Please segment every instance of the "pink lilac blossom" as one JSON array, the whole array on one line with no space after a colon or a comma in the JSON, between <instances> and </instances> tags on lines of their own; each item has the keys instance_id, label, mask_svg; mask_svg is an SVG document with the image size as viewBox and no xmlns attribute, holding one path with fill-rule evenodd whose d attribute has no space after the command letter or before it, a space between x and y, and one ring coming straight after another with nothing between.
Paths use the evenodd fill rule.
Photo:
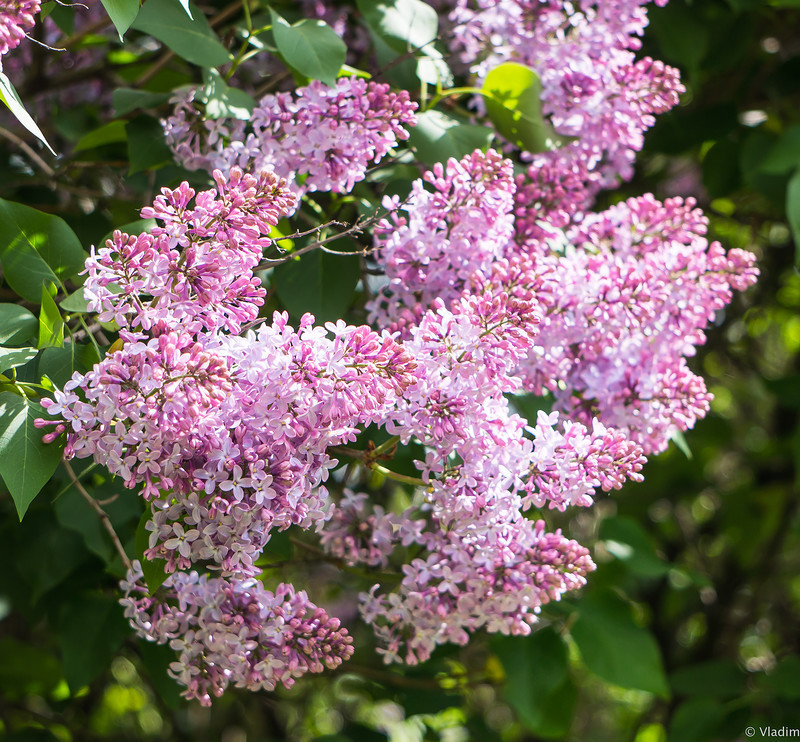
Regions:
<instances>
[{"instance_id":1,"label":"pink lilac blossom","mask_svg":"<svg viewBox=\"0 0 800 742\"><path fill-rule=\"evenodd\" d=\"M231 685L252 690L274 690L278 683L289 689L301 675L337 668L353 654L352 638L337 620L310 602L305 592L296 592L291 585L279 584L274 592L265 589L257 580L212 578L195 572L175 574L167 578L156 597L151 595L143 583L140 564L134 561L134 569L121 584L126 596L120 601L133 628L142 638L162 644L168 642L179 658L170 665L169 673L185 689L182 695L208 706Z\"/></svg>"},{"instance_id":2,"label":"pink lilac blossom","mask_svg":"<svg viewBox=\"0 0 800 742\"><path fill-rule=\"evenodd\" d=\"M647 21L646 6L650 0L615 0L611 2L547 0L454 0L449 18L452 30L452 47L480 80L500 63L512 61L532 67L541 78L543 111L558 135L573 139L558 150L532 154L527 176L519 176L521 206L530 205L527 228L535 229L535 221L551 215L540 207L544 206L555 212L555 226L564 227L563 215L573 216L590 204L595 192L632 176L635 153L642 148L644 132L654 124L654 115L674 108L683 89L676 69L649 58L634 59ZM542 185L549 186L556 190L539 194Z\"/></svg>"},{"instance_id":3,"label":"pink lilac blossom","mask_svg":"<svg viewBox=\"0 0 800 742\"><path fill-rule=\"evenodd\" d=\"M122 327L149 331L159 323L179 324L188 331L213 330L223 327L234 333L256 317L266 292L253 272L271 241L267 235L280 218L296 207L296 195L271 171L263 170L255 177L234 167L227 178L219 171L213 172L217 188L196 194L184 181L176 190L164 189L152 206L142 209L142 218L155 218L164 224L137 236L116 231L104 247L93 248L86 266L87 278L84 289L90 311L97 311L102 321L114 321Z\"/></svg>"},{"instance_id":4,"label":"pink lilac blossom","mask_svg":"<svg viewBox=\"0 0 800 742\"><path fill-rule=\"evenodd\" d=\"M16 48L25 37L28 30L34 26L35 21L34 17L40 10L40 0L5 0L0 11L0 56L4 55L11 50Z\"/></svg>"},{"instance_id":5,"label":"pink lilac blossom","mask_svg":"<svg viewBox=\"0 0 800 742\"><path fill-rule=\"evenodd\" d=\"M549 265L558 287L551 295L533 351L521 367L525 388L537 393L551 392L558 410L587 426L596 418L642 445L646 453L663 451L674 431L690 429L708 410L710 397L701 378L691 372L685 362L705 340L704 327L731 301L733 290L743 290L754 283L758 274L752 253L741 250L728 250L706 239L707 220L691 199L669 199L661 204L651 194L623 202L601 213L587 214L581 222L568 229L563 239L528 240L523 249L537 254L540 265Z\"/></svg>"},{"instance_id":6,"label":"pink lilac blossom","mask_svg":"<svg viewBox=\"0 0 800 742\"><path fill-rule=\"evenodd\" d=\"M482 628L492 633L528 635L542 606L585 584L587 573L595 568L587 549L564 537L560 531L546 533L544 521L533 522L518 516L513 522L505 521L506 512L488 513L470 529L458 532L439 530L430 535L428 557L415 559L403 568L404 576L398 591L379 595L379 584L361 596L361 613L365 621L372 626L381 644L379 650L386 662L399 661L412 665L427 660L437 645L449 642L465 646L471 633Z\"/></svg>"},{"instance_id":7,"label":"pink lilac blossom","mask_svg":"<svg viewBox=\"0 0 800 742\"><path fill-rule=\"evenodd\" d=\"M383 268L390 281L367 307L373 322L385 315L387 304L395 314L399 303L410 310L418 303L428 307L435 296L447 303L461 294L469 278L478 270L485 270L502 255L503 247L513 237L513 164L492 150L485 153L478 150L459 161L451 158L446 165L438 164L413 183L411 194L401 207L408 216L399 216L400 201L398 197L384 199L384 206L392 211L390 218L382 220L375 229L375 242ZM433 190L426 190L427 183Z\"/></svg>"},{"instance_id":8,"label":"pink lilac blossom","mask_svg":"<svg viewBox=\"0 0 800 742\"><path fill-rule=\"evenodd\" d=\"M174 114L164 122L167 141L179 163L190 169L229 171L235 165L249 171L268 167L282 177L297 181L304 191L350 192L356 182L364 179L369 164L379 162L398 142L408 138L407 127L416 124L414 113L418 105L410 100L407 91L391 92L388 85L348 77L339 79L333 88L315 80L291 93L270 94L261 99L248 122L237 120L204 120L194 100L197 91L189 90L178 96Z\"/></svg>"}]
</instances>

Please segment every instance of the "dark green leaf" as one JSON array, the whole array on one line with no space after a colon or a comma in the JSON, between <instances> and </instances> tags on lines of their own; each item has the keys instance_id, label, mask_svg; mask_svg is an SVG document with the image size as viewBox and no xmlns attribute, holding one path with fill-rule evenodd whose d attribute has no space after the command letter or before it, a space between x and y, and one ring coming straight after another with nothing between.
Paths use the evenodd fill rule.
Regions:
<instances>
[{"instance_id":1,"label":"dark green leaf","mask_svg":"<svg viewBox=\"0 0 800 742\"><path fill-rule=\"evenodd\" d=\"M57 442L45 445L42 441L43 430L34 427L34 420L38 418L48 419L47 413L39 404L22 396L9 392L2 392L0 396L0 474L10 492L21 520L33 500L53 474L61 458L62 447Z\"/></svg>"},{"instance_id":2,"label":"dark green leaf","mask_svg":"<svg viewBox=\"0 0 800 742\"><path fill-rule=\"evenodd\" d=\"M120 40L136 18L140 8L139 4L139 0L101 0L118 33Z\"/></svg>"},{"instance_id":3,"label":"dark green leaf","mask_svg":"<svg viewBox=\"0 0 800 742\"><path fill-rule=\"evenodd\" d=\"M634 622L630 605L610 590L584 596L578 606L578 617L571 629L571 633L589 670L604 680L622 687L647 691L665 698L669 697L669 690L658 646L651 632Z\"/></svg>"},{"instance_id":4,"label":"dark green leaf","mask_svg":"<svg viewBox=\"0 0 800 742\"><path fill-rule=\"evenodd\" d=\"M159 645L142 640L138 641L138 649L148 676L158 696L168 709L175 710L180 708L183 700L180 694L180 688L168 674L169 664L176 661L176 653L165 645Z\"/></svg>"},{"instance_id":5,"label":"dark green leaf","mask_svg":"<svg viewBox=\"0 0 800 742\"><path fill-rule=\"evenodd\" d=\"M117 116L123 116L139 108L147 108L156 107L168 101L171 96L167 93L162 93L139 90L128 88L120 88L113 91L112 96L112 104Z\"/></svg>"},{"instance_id":6,"label":"dark green leaf","mask_svg":"<svg viewBox=\"0 0 800 742\"><path fill-rule=\"evenodd\" d=\"M145 558L144 553L149 547L149 538L151 532L146 529L146 525L148 521L152 520L152 512L147 506L140 520L136 533L136 557L141 564L145 582L151 594L155 592L163 583L168 576L165 570L166 561L161 559L149 560Z\"/></svg>"},{"instance_id":7,"label":"dark green leaf","mask_svg":"<svg viewBox=\"0 0 800 742\"><path fill-rule=\"evenodd\" d=\"M289 25L287 21L271 9L273 33L278 50L286 63L306 77L319 80L331 86L335 85L338 73L345 61L347 49L344 43L330 26L323 21L312 19L304 19L293 25Z\"/></svg>"},{"instance_id":8,"label":"dark green leaf","mask_svg":"<svg viewBox=\"0 0 800 742\"><path fill-rule=\"evenodd\" d=\"M800 125L794 125L787 128L780 137L771 147L762 161L760 167L761 171L767 174L787 174L800 165Z\"/></svg>"},{"instance_id":9,"label":"dark green leaf","mask_svg":"<svg viewBox=\"0 0 800 742\"><path fill-rule=\"evenodd\" d=\"M125 124L128 137L128 154L130 165L129 173L132 174L167 164L172 161L172 154L166 143L163 130L160 124L155 118L145 115L140 115Z\"/></svg>"},{"instance_id":10,"label":"dark green leaf","mask_svg":"<svg viewBox=\"0 0 800 742\"><path fill-rule=\"evenodd\" d=\"M38 329L38 319L27 309L16 304L2 303L0 307L0 345L13 345L27 341Z\"/></svg>"},{"instance_id":11,"label":"dark green leaf","mask_svg":"<svg viewBox=\"0 0 800 742\"><path fill-rule=\"evenodd\" d=\"M2 695L6 698L17 697L30 693L44 694L55 688L61 678L60 664L54 655L41 648L25 644L9 636L0 638L0 687L3 691Z\"/></svg>"},{"instance_id":12,"label":"dark green leaf","mask_svg":"<svg viewBox=\"0 0 800 742\"><path fill-rule=\"evenodd\" d=\"M86 313L88 310L88 305L83 293L83 289L79 287L79 289L58 303L60 307L67 312L72 313Z\"/></svg>"},{"instance_id":13,"label":"dark green leaf","mask_svg":"<svg viewBox=\"0 0 800 742\"><path fill-rule=\"evenodd\" d=\"M318 323L337 320L349 306L353 298L355 288L360 276L360 264L358 256L343 256L326 253L320 250L315 250L280 266L275 270L274 281L278 296L291 314L298 318L307 311L314 314Z\"/></svg>"},{"instance_id":14,"label":"dark green leaf","mask_svg":"<svg viewBox=\"0 0 800 742\"><path fill-rule=\"evenodd\" d=\"M431 109L418 116L418 124L410 132L409 142L415 149L420 160L427 164L446 161L450 156L459 159L475 150L488 148L493 136L493 130L487 127L464 123L462 120Z\"/></svg>"},{"instance_id":15,"label":"dark green leaf","mask_svg":"<svg viewBox=\"0 0 800 742\"><path fill-rule=\"evenodd\" d=\"M15 117L26 129L40 140L50 151L53 155L57 155L45 138L39 127L27 111L8 77L0 70L0 99L9 109Z\"/></svg>"},{"instance_id":16,"label":"dark green leaf","mask_svg":"<svg viewBox=\"0 0 800 742\"><path fill-rule=\"evenodd\" d=\"M490 71L483 84L484 98L488 114L500 134L523 149L532 152L545 151L563 143L563 139L557 135L542 114L541 96L542 88L540 78L532 69L517 63L510 62L499 65Z\"/></svg>"},{"instance_id":17,"label":"dark green leaf","mask_svg":"<svg viewBox=\"0 0 800 742\"><path fill-rule=\"evenodd\" d=\"M712 660L680 669L670 675L670 684L676 694L696 696L740 696L746 689L747 676L734 660Z\"/></svg>"},{"instance_id":18,"label":"dark green leaf","mask_svg":"<svg viewBox=\"0 0 800 742\"><path fill-rule=\"evenodd\" d=\"M800 658L796 655L789 655L781 660L775 669L765 676L762 681L763 686L772 690L780 697L792 700L796 700L800 699Z\"/></svg>"},{"instance_id":19,"label":"dark green leaf","mask_svg":"<svg viewBox=\"0 0 800 742\"><path fill-rule=\"evenodd\" d=\"M437 39L438 32L438 18L435 8L421 0L388 0L384 2L373 0L357 0L357 5L369 26L387 44L397 52L402 53L411 50L424 49Z\"/></svg>"},{"instance_id":20,"label":"dark green leaf","mask_svg":"<svg viewBox=\"0 0 800 742\"><path fill-rule=\"evenodd\" d=\"M90 683L107 668L129 631L121 608L116 600L100 594L79 594L63 606L58 635L65 678L73 694Z\"/></svg>"},{"instance_id":21,"label":"dark green leaf","mask_svg":"<svg viewBox=\"0 0 800 742\"><path fill-rule=\"evenodd\" d=\"M715 729L724 717L724 710L718 701L705 698L696 698L688 701L679 706L673 715L667 738L668 742L707 742L716 738Z\"/></svg>"},{"instance_id":22,"label":"dark green leaf","mask_svg":"<svg viewBox=\"0 0 800 742\"><path fill-rule=\"evenodd\" d=\"M190 19L178 0L147 0L142 7L132 27L140 31L147 33L162 42L179 56L192 63L202 67L216 67L231 61L231 55L220 42L204 15L193 4L189 4L194 20Z\"/></svg>"},{"instance_id":23,"label":"dark green leaf","mask_svg":"<svg viewBox=\"0 0 800 742\"><path fill-rule=\"evenodd\" d=\"M75 153L112 143L125 142L127 137L125 122L120 120L115 120L88 133L81 137L75 146L74 151Z\"/></svg>"},{"instance_id":24,"label":"dark green leaf","mask_svg":"<svg viewBox=\"0 0 800 742\"><path fill-rule=\"evenodd\" d=\"M669 570L669 566L657 555L651 539L647 533L635 520L625 517L612 517L602 521L599 536L604 542L605 549L625 564L628 569L635 574L650 577L656 577L664 574Z\"/></svg>"},{"instance_id":25,"label":"dark green leaf","mask_svg":"<svg viewBox=\"0 0 800 742\"><path fill-rule=\"evenodd\" d=\"M789 181L786 191L786 211L796 251L795 256L795 263L800 266L800 168L797 168Z\"/></svg>"},{"instance_id":26,"label":"dark green leaf","mask_svg":"<svg viewBox=\"0 0 800 742\"><path fill-rule=\"evenodd\" d=\"M571 724L573 707L576 696L576 689L567 674L568 660L567 648L561 636L550 626L533 632L529 637L495 636L492 641L492 648L503 666L506 676L504 695L528 730L539 736L552 737L566 734Z\"/></svg>"},{"instance_id":27,"label":"dark green leaf","mask_svg":"<svg viewBox=\"0 0 800 742\"><path fill-rule=\"evenodd\" d=\"M15 292L32 303L41 303L42 286L52 282L61 287L64 281L83 268L85 254L76 235L63 219L20 204L0 199L0 261L5 279Z\"/></svg>"},{"instance_id":28,"label":"dark green leaf","mask_svg":"<svg viewBox=\"0 0 800 742\"><path fill-rule=\"evenodd\" d=\"M46 285L43 285L39 322L39 333L38 346L40 349L52 347L59 347L63 344L64 334L64 323L53 297Z\"/></svg>"},{"instance_id":29,"label":"dark green leaf","mask_svg":"<svg viewBox=\"0 0 800 742\"><path fill-rule=\"evenodd\" d=\"M51 347L44 350L39 360L38 367L38 372L40 376L46 375L55 385L62 388L73 375L77 371L84 373L92 368L100 359L94 346L90 344L81 344L69 342L60 347Z\"/></svg>"}]
</instances>

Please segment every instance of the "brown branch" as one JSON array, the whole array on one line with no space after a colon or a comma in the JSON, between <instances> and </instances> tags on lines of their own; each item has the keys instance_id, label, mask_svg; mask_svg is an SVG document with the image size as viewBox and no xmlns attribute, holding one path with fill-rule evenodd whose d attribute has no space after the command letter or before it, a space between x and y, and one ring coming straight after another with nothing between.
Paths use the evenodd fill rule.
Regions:
<instances>
[{"instance_id":1,"label":"brown branch","mask_svg":"<svg viewBox=\"0 0 800 742\"><path fill-rule=\"evenodd\" d=\"M22 139L12 132L0 126L0 135L17 146L27 154L30 159L34 161L45 174L52 178L56 172Z\"/></svg>"},{"instance_id":2,"label":"brown branch","mask_svg":"<svg viewBox=\"0 0 800 742\"><path fill-rule=\"evenodd\" d=\"M94 499L80 482L68 461L62 461L64 467L75 486L90 506L97 514L103 526L109 535L113 543L115 548L127 570L132 571L133 567L130 559L125 551L109 517L98 502Z\"/></svg>"}]
</instances>

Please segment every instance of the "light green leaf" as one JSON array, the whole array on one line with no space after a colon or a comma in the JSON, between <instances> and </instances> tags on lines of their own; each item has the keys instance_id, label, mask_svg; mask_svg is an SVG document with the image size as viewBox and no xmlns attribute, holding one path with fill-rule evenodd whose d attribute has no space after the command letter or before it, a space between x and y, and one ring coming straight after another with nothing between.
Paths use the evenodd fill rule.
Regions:
<instances>
[{"instance_id":1,"label":"light green leaf","mask_svg":"<svg viewBox=\"0 0 800 742\"><path fill-rule=\"evenodd\" d=\"M34 358L35 358L38 352L37 348L22 348L16 349L0 348L0 374L10 369L24 365Z\"/></svg>"},{"instance_id":2,"label":"light green leaf","mask_svg":"<svg viewBox=\"0 0 800 742\"><path fill-rule=\"evenodd\" d=\"M538 75L531 69L521 64L509 62L500 65L489 72L482 88L488 114L500 134L526 151L537 152L548 150L563 143L563 138L558 137L543 116L540 96L542 91L541 82Z\"/></svg>"},{"instance_id":3,"label":"light green leaf","mask_svg":"<svg viewBox=\"0 0 800 742\"><path fill-rule=\"evenodd\" d=\"M181 5L184 9L186 13L191 20L194 20L192 12L190 6L189 0L180 0Z\"/></svg>"},{"instance_id":4,"label":"light green leaf","mask_svg":"<svg viewBox=\"0 0 800 742\"><path fill-rule=\"evenodd\" d=\"M427 50L438 37L438 15L434 8L421 0L358 0L357 5L369 27L397 52L402 53L417 49Z\"/></svg>"},{"instance_id":5,"label":"light green leaf","mask_svg":"<svg viewBox=\"0 0 800 742\"><path fill-rule=\"evenodd\" d=\"M0 100L8 107L11 112L24 127L41 141L55 157L55 152L49 144L36 123L27 111L8 77L0 70Z\"/></svg>"},{"instance_id":6,"label":"light green leaf","mask_svg":"<svg viewBox=\"0 0 800 742\"><path fill-rule=\"evenodd\" d=\"M120 120L115 120L88 133L81 137L75 146L74 152L79 152L112 143L124 142L127 138L125 126L125 122Z\"/></svg>"},{"instance_id":7,"label":"light green leaf","mask_svg":"<svg viewBox=\"0 0 800 742\"><path fill-rule=\"evenodd\" d=\"M42 289L42 296L39 320L39 336L38 345L39 349L51 347L60 347L63 345L64 331L64 323L59 310L47 286L43 284Z\"/></svg>"},{"instance_id":8,"label":"light green leaf","mask_svg":"<svg viewBox=\"0 0 800 742\"><path fill-rule=\"evenodd\" d=\"M34 427L34 420L38 418L48 419L47 413L39 404L22 396L9 392L1 392L0 397L0 473L14 501L20 520L22 519L30 504L54 472L61 458L63 446L56 443L46 444L42 443L43 430Z\"/></svg>"},{"instance_id":9,"label":"light green leaf","mask_svg":"<svg viewBox=\"0 0 800 742\"><path fill-rule=\"evenodd\" d=\"M248 121L257 103L252 97L242 90L228 86L221 74L216 69L203 69L204 86L199 97L200 101L205 104L205 114L207 118L215 119L220 118L235 118Z\"/></svg>"},{"instance_id":10,"label":"light green leaf","mask_svg":"<svg viewBox=\"0 0 800 742\"><path fill-rule=\"evenodd\" d=\"M4 303L0 305L0 345L13 345L27 341L38 330L38 319L27 309L16 304Z\"/></svg>"},{"instance_id":11,"label":"light green leaf","mask_svg":"<svg viewBox=\"0 0 800 742\"><path fill-rule=\"evenodd\" d=\"M446 161L450 156L459 159L477 149L484 149L489 146L493 135L493 130L487 127L465 123L461 120L435 110L430 110L417 115L417 126L410 131L409 143L416 149L419 159L428 164Z\"/></svg>"},{"instance_id":12,"label":"light green leaf","mask_svg":"<svg viewBox=\"0 0 800 742\"><path fill-rule=\"evenodd\" d=\"M651 632L634 622L630 605L610 590L584 596L578 606L578 617L570 631L589 670L599 677L618 686L646 691L667 699L670 694L658 646Z\"/></svg>"},{"instance_id":13,"label":"light green leaf","mask_svg":"<svg viewBox=\"0 0 800 742\"><path fill-rule=\"evenodd\" d=\"M142 7L132 27L148 34L162 42L179 56L187 61L202 67L216 67L231 61L231 55L221 43L205 17L193 4L189 4L193 18L188 17L179 0L147 0Z\"/></svg>"},{"instance_id":14,"label":"light green leaf","mask_svg":"<svg viewBox=\"0 0 800 742\"><path fill-rule=\"evenodd\" d=\"M130 27L140 10L139 0L101 0L102 3L114 25L121 41L125 33Z\"/></svg>"},{"instance_id":15,"label":"light green leaf","mask_svg":"<svg viewBox=\"0 0 800 742\"><path fill-rule=\"evenodd\" d=\"M314 19L304 19L292 25L271 9L274 39L278 49L285 62L304 76L321 81L330 86L334 86L340 69L345 61L347 49L345 44L330 26L323 21Z\"/></svg>"},{"instance_id":16,"label":"light green leaf","mask_svg":"<svg viewBox=\"0 0 800 742\"><path fill-rule=\"evenodd\" d=\"M17 294L30 301L38 304L41 300L42 286L52 282L63 289L63 281L71 277L84 267L85 254L76 235L63 219L20 204L0 199L0 261L6 281Z\"/></svg>"}]
</instances>

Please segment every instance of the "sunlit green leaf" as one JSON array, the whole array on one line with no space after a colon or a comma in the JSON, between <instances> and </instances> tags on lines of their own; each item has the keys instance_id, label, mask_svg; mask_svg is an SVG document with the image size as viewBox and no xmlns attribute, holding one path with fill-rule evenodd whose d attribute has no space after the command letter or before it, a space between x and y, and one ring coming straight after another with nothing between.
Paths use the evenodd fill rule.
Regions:
<instances>
[{"instance_id":1,"label":"sunlit green leaf","mask_svg":"<svg viewBox=\"0 0 800 742\"><path fill-rule=\"evenodd\" d=\"M40 140L50 151L54 155L56 154L45 138L39 127L27 111L8 77L0 70L0 99L9 109L15 117L26 129Z\"/></svg>"},{"instance_id":2,"label":"sunlit green leaf","mask_svg":"<svg viewBox=\"0 0 800 742\"><path fill-rule=\"evenodd\" d=\"M118 33L120 40L122 40L125 33L130 27L139 12L140 8L139 0L101 0Z\"/></svg>"},{"instance_id":3,"label":"sunlit green leaf","mask_svg":"<svg viewBox=\"0 0 800 742\"><path fill-rule=\"evenodd\" d=\"M331 86L335 85L338 72L345 61L347 49L345 44L330 26L321 20L304 19L292 25L271 9L275 42L280 53L288 65L307 77L319 80Z\"/></svg>"}]
</instances>

